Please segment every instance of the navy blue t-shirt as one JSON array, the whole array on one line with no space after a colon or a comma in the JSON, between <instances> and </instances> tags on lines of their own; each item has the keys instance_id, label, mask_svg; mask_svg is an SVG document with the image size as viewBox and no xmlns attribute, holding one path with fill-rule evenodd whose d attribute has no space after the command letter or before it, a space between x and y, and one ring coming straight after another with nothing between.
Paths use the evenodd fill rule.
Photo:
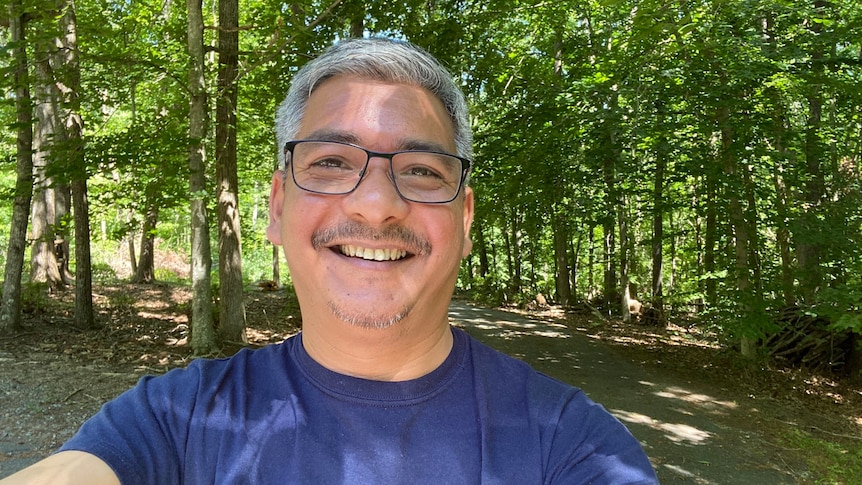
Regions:
<instances>
[{"instance_id":1,"label":"navy blue t-shirt","mask_svg":"<svg viewBox=\"0 0 862 485\"><path fill-rule=\"evenodd\" d=\"M653 470L639 444L621 423L575 388L538 373L524 363L489 348L455 328L453 350L441 366L426 376L405 382L381 382L345 376L326 369L310 358L303 348L301 334L281 343L253 351L245 350L228 359L194 361L185 369L174 370L161 377L144 377L137 386L103 407L61 450L83 450L101 458L115 471L123 484L527 484L554 483L577 484L658 483Z\"/></svg>"}]
</instances>

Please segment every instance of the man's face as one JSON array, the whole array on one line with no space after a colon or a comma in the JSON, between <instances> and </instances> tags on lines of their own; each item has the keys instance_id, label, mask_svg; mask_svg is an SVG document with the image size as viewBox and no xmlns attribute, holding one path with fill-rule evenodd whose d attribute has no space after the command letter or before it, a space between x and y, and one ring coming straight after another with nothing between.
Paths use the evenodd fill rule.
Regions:
<instances>
[{"instance_id":1,"label":"man's face","mask_svg":"<svg viewBox=\"0 0 862 485\"><path fill-rule=\"evenodd\" d=\"M406 201L399 196L389 176L389 160L372 157L365 176L354 192L344 195L323 195L310 193L297 188L288 174L277 172L273 178L268 237L275 244L283 244L305 323L335 317L352 324L367 327L384 328L410 315L415 319L429 319L429 325L437 325L445 318L461 260L472 249L468 234L473 215L473 196L471 188L449 204L423 204ZM422 146L433 147L455 154L454 134L451 121L442 103L425 89L402 84L389 84L354 77L340 76L325 81L310 96L297 139L320 139L351 142L372 151L390 152Z\"/></svg>"}]
</instances>

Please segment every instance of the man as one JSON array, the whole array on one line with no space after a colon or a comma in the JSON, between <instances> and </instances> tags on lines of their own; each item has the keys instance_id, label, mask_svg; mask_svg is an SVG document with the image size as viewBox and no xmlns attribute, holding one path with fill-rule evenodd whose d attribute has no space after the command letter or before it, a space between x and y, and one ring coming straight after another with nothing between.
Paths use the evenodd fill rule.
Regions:
<instances>
[{"instance_id":1,"label":"man","mask_svg":"<svg viewBox=\"0 0 862 485\"><path fill-rule=\"evenodd\" d=\"M288 483L579 484L658 483L639 444L620 423L576 389L537 373L521 362L498 353L449 326L447 314L461 259L471 250L469 231L473 216L473 191L466 185L470 168L471 138L465 99L444 68L430 55L407 43L380 38L341 42L298 72L277 115L277 135L284 166L273 175L268 236L273 243L283 245L301 308L303 332L281 344L219 360L201 360L157 378L144 378L136 387L105 406L57 454L11 478L12 483L155 483Z\"/></svg>"}]
</instances>

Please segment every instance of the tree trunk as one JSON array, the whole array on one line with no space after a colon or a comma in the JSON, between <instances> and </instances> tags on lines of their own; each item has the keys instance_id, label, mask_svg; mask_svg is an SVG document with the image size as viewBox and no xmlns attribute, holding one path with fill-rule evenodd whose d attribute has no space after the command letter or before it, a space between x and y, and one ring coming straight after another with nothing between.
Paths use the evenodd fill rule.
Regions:
<instances>
[{"instance_id":1,"label":"tree trunk","mask_svg":"<svg viewBox=\"0 0 862 485\"><path fill-rule=\"evenodd\" d=\"M66 183L55 180L53 191L54 197L54 225L53 229L55 237L54 243L54 247L58 260L61 276L66 285L72 284L73 280L72 274L70 270L70 215L72 202L71 191L71 187Z\"/></svg>"},{"instance_id":2,"label":"tree trunk","mask_svg":"<svg viewBox=\"0 0 862 485\"><path fill-rule=\"evenodd\" d=\"M73 210L75 222L75 255L76 259L75 272L75 314L74 318L75 324L78 328L91 328L95 326L95 318L92 297L92 279L90 249L90 239L89 208L87 192L87 182L84 178L72 181Z\"/></svg>"},{"instance_id":3,"label":"tree trunk","mask_svg":"<svg viewBox=\"0 0 862 485\"><path fill-rule=\"evenodd\" d=\"M591 299L592 295L595 290L594 272L595 262L595 226L590 224L588 235L588 266L587 264L588 281L587 285L588 289L588 299Z\"/></svg>"},{"instance_id":4,"label":"tree trunk","mask_svg":"<svg viewBox=\"0 0 862 485\"><path fill-rule=\"evenodd\" d=\"M33 158L35 186L32 202L31 223L31 240L30 281L46 283L51 291L65 287L65 281L62 264L63 260L62 245L59 254L55 247L55 242L61 244L63 239L54 233L57 225L54 181L48 174L54 143L62 143L64 136L59 104L60 96L50 63L50 49L54 47L48 42L38 40L34 50L34 67L35 81L34 85L36 121L34 135L34 154Z\"/></svg>"},{"instance_id":5,"label":"tree trunk","mask_svg":"<svg viewBox=\"0 0 862 485\"><path fill-rule=\"evenodd\" d=\"M571 291L570 295L577 296L578 282L580 274L579 256L580 254L583 237L583 233L579 232L576 244L572 244L570 239L571 259L570 257L571 264L570 283Z\"/></svg>"},{"instance_id":6,"label":"tree trunk","mask_svg":"<svg viewBox=\"0 0 862 485\"><path fill-rule=\"evenodd\" d=\"M484 225L478 220L473 226L473 235L476 239L476 249L478 250L479 262L479 273L482 278L487 278L489 272L490 264L489 266L488 250L484 232Z\"/></svg>"},{"instance_id":7,"label":"tree trunk","mask_svg":"<svg viewBox=\"0 0 862 485\"><path fill-rule=\"evenodd\" d=\"M555 263L556 289L558 303L562 305L570 305L572 301L571 294L571 285L569 277L568 244L568 233L566 229L566 225L562 214L556 214L553 219L553 235Z\"/></svg>"},{"instance_id":8,"label":"tree trunk","mask_svg":"<svg viewBox=\"0 0 862 485\"><path fill-rule=\"evenodd\" d=\"M68 0L64 6L64 13L61 19L64 34L63 43L65 56L64 61L64 80L68 89L65 94L65 105L67 112L65 124L67 137L66 144L66 154L70 169L72 198L75 230L75 280L76 286L75 325L80 328L93 328L95 323L92 295L92 279L90 249L90 232L89 209L87 190L87 172L85 163L83 140L83 121L80 114L80 68L78 54L76 11L74 0Z\"/></svg>"},{"instance_id":9,"label":"tree trunk","mask_svg":"<svg viewBox=\"0 0 862 485\"><path fill-rule=\"evenodd\" d=\"M522 284L522 261L521 248L522 244L521 229L521 219L517 207L512 207L511 216L512 232L511 237L512 259L512 271L510 281L510 291L512 295L517 295L521 292Z\"/></svg>"},{"instance_id":10,"label":"tree trunk","mask_svg":"<svg viewBox=\"0 0 862 485\"><path fill-rule=\"evenodd\" d=\"M364 31L364 24L365 10L363 5L361 2L357 2L360 6L359 10L352 17L350 21L350 36L355 38L359 38L363 37Z\"/></svg>"},{"instance_id":11,"label":"tree trunk","mask_svg":"<svg viewBox=\"0 0 862 485\"><path fill-rule=\"evenodd\" d=\"M727 193L730 223L734 236L736 289L741 299L748 295L750 289L749 246L751 238L739 194L737 189L729 189ZM739 187L743 184L738 172L737 162L732 150L733 131L730 122L730 109L726 106L720 106L717 111L717 124L720 130L721 137L719 151L720 162L727 177L729 187ZM753 357L755 352L754 341L751 336L743 333L740 340L741 353L747 357ZM750 315L752 308L748 302L740 301L742 315Z\"/></svg>"},{"instance_id":12,"label":"tree trunk","mask_svg":"<svg viewBox=\"0 0 862 485\"><path fill-rule=\"evenodd\" d=\"M130 263L132 274L137 274L137 255L134 242L134 235L130 233L127 237L126 245L129 253Z\"/></svg>"},{"instance_id":13,"label":"tree trunk","mask_svg":"<svg viewBox=\"0 0 862 485\"><path fill-rule=\"evenodd\" d=\"M755 189L751 174L751 169L750 165L746 163L741 166L743 183L743 192L746 201L746 205L744 211L744 219L745 223L748 228L749 237L748 250L748 266L749 266L754 295L756 300L763 294L763 290L760 255L760 239L757 227L757 208L755 196Z\"/></svg>"},{"instance_id":14,"label":"tree trunk","mask_svg":"<svg viewBox=\"0 0 862 485\"><path fill-rule=\"evenodd\" d=\"M151 283L155 281L154 263L155 241L155 231L158 221L159 212L157 204L154 198L154 193L158 191L154 184L146 189L147 197L147 208L142 229L140 248L140 255L136 270L131 280L132 283Z\"/></svg>"},{"instance_id":15,"label":"tree trunk","mask_svg":"<svg viewBox=\"0 0 862 485\"><path fill-rule=\"evenodd\" d=\"M276 289L281 287L280 276L280 258L279 254L280 252L278 246L272 245L272 280Z\"/></svg>"},{"instance_id":16,"label":"tree trunk","mask_svg":"<svg viewBox=\"0 0 862 485\"><path fill-rule=\"evenodd\" d=\"M717 269L716 264L716 248L718 235L717 224L717 203L716 184L717 172L713 167L709 166L705 168L705 181L706 187L704 240L703 245L703 273L707 276L704 286L706 302L709 306L713 307L718 303L716 273Z\"/></svg>"},{"instance_id":17,"label":"tree trunk","mask_svg":"<svg viewBox=\"0 0 862 485\"><path fill-rule=\"evenodd\" d=\"M604 256L603 265L604 270L603 279L603 296L606 306L610 305L616 298L618 289L617 272L616 247L615 236L614 217L606 218L603 227L603 252Z\"/></svg>"},{"instance_id":18,"label":"tree trunk","mask_svg":"<svg viewBox=\"0 0 862 485\"><path fill-rule=\"evenodd\" d=\"M623 322L628 322L631 320L630 305L631 295L629 285L630 281L629 272L629 265L630 253L629 249L630 243L628 224L628 220L625 207L625 198L624 196L617 212L620 237L620 271L621 303L621 313Z\"/></svg>"},{"instance_id":19,"label":"tree trunk","mask_svg":"<svg viewBox=\"0 0 862 485\"><path fill-rule=\"evenodd\" d=\"M192 298L190 322L191 343L193 351L196 355L207 355L217 352L217 346L214 325L211 278L211 267L212 261L208 219L206 211L206 164L204 140L207 129L206 124L207 102L206 98L202 8L202 0L187 0L188 23L187 28L188 49L190 58L188 83L190 96L189 123L189 180L191 223L191 272Z\"/></svg>"},{"instance_id":20,"label":"tree trunk","mask_svg":"<svg viewBox=\"0 0 862 485\"><path fill-rule=\"evenodd\" d=\"M568 256L569 244L569 234L567 222L565 218L566 212L563 205L560 190L556 180L551 181L553 194L552 221L556 290L558 302L562 305L570 305L572 301L569 261ZM555 29L554 60L553 70L555 77L561 78L563 73L563 32L561 26L557 25Z\"/></svg>"},{"instance_id":21,"label":"tree trunk","mask_svg":"<svg viewBox=\"0 0 862 485\"><path fill-rule=\"evenodd\" d=\"M512 247L512 243L514 228L509 227L511 221L507 221L506 225L504 227L503 236L503 240L505 247L506 253L507 275L510 279L514 272L513 251Z\"/></svg>"},{"instance_id":22,"label":"tree trunk","mask_svg":"<svg viewBox=\"0 0 862 485\"><path fill-rule=\"evenodd\" d=\"M7 251L3 286L2 303L0 307L0 333L8 333L16 331L20 328L21 309L21 284L27 233L28 218L32 194L33 174L32 150L33 146L32 115L29 88L27 51L25 30L26 26L25 16L17 0L11 0L8 6L10 41L14 65L14 83L17 118L16 170L17 174L11 226Z\"/></svg>"},{"instance_id":23,"label":"tree trunk","mask_svg":"<svg viewBox=\"0 0 862 485\"><path fill-rule=\"evenodd\" d=\"M666 140L662 134L658 140L658 144L656 152L656 167L653 188L653 223L651 260L652 264L651 281L651 306L658 311L660 315L664 315L663 296L663 252L664 234L663 230L664 210L664 183L667 160ZM663 105L657 110L660 119L664 119L667 115Z\"/></svg>"},{"instance_id":24,"label":"tree trunk","mask_svg":"<svg viewBox=\"0 0 862 485\"><path fill-rule=\"evenodd\" d=\"M606 210L609 215L603 219L604 239L604 282L603 293L605 305L609 308L618 300L618 291L615 231L615 214L620 203L620 193L617 183L616 170L618 162L620 149L617 142L617 129L615 117L618 106L618 92L613 92L608 95L606 109L608 113L602 131L603 141L601 145L602 159L602 170L606 193Z\"/></svg>"},{"instance_id":25,"label":"tree trunk","mask_svg":"<svg viewBox=\"0 0 862 485\"><path fill-rule=\"evenodd\" d=\"M236 80L238 65L238 0L219 0L219 32L218 37L219 63L218 84L216 142L219 245L219 327L221 338L225 341L246 343L244 297L243 290L240 217L238 205L238 192L236 130L237 84Z\"/></svg>"}]
</instances>

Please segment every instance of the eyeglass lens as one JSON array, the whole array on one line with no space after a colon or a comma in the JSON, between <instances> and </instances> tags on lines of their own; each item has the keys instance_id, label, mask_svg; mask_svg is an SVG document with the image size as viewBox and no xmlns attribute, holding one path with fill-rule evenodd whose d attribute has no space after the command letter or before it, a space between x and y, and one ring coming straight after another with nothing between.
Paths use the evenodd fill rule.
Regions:
<instances>
[{"instance_id":1,"label":"eyeglass lens","mask_svg":"<svg viewBox=\"0 0 862 485\"><path fill-rule=\"evenodd\" d=\"M362 180L370 154L363 149L355 146L334 142L301 141L294 144L292 150L291 167L295 183L304 190L325 194L345 194L354 190ZM451 201L458 193L462 180L462 163L460 159L449 155L422 151L407 151L383 156L390 159L393 178L397 191L406 199L418 202L438 203Z\"/></svg>"}]
</instances>

